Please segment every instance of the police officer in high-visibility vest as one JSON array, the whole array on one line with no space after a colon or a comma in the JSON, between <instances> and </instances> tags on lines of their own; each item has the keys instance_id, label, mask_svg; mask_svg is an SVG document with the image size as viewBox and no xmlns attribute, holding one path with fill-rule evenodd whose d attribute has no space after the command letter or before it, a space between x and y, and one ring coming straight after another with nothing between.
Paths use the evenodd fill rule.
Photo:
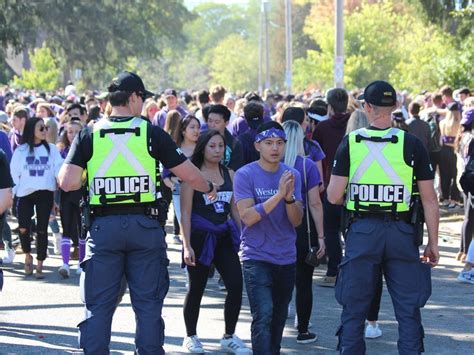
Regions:
<instances>
[{"instance_id":1,"label":"police officer in high-visibility vest","mask_svg":"<svg viewBox=\"0 0 474 355\"><path fill-rule=\"evenodd\" d=\"M160 197L159 162L196 190L207 193L212 201L216 196L215 187L201 175L200 171L185 157L167 133L140 117L144 99L153 94L146 90L140 77L130 72L121 72L109 87L109 100L112 106L110 117L101 119L91 127L82 130L74 142L59 175L60 187L67 192L81 187L83 170L87 169L87 184L91 214L90 234L87 239L87 249L81 277L81 295L86 306L85 317L79 325L79 341L86 354L109 354L112 317L117 303L122 277L125 276L129 286L132 305L136 315L136 349L138 354L163 354L164 326L161 314L164 299L169 287L168 264L164 234L156 213L156 202Z\"/></svg>"},{"instance_id":2,"label":"police officer in high-visibility vest","mask_svg":"<svg viewBox=\"0 0 474 355\"><path fill-rule=\"evenodd\" d=\"M384 81L375 81L368 85L364 92L364 108L371 126L354 131L345 136L336 153L333 169L327 192L329 201L334 204L344 204L351 221L346 238L345 257L341 263L335 291L337 300L343 307L340 327L337 333L339 340L338 348L342 354L356 355L365 353L365 344L363 339L364 323L374 294L375 284L382 269L393 302L396 318L399 324L398 350L400 354L420 354L423 350L423 328L421 322L420 310L431 295L431 268L439 262L438 233L439 214L437 198L433 186L434 173L431 167L427 153L420 140L404 131L391 127L391 113L396 107L396 92L390 84ZM428 231L428 243L421 258L415 238L414 226L410 223L414 181L418 189L424 210L425 223Z\"/></svg>"}]
</instances>

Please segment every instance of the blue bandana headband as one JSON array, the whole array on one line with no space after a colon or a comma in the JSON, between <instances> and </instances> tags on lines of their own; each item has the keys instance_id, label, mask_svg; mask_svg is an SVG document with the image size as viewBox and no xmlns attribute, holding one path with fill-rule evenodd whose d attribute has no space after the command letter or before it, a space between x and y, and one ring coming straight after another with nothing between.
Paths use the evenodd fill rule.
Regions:
<instances>
[{"instance_id":1,"label":"blue bandana headband","mask_svg":"<svg viewBox=\"0 0 474 355\"><path fill-rule=\"evenodd\" d=\"M256 135L255 140L256 144L257 143L265 139L272 138L280 138L286 141L286 135L284 131L280 129L272 128L269 129L264 131L263 131Z\"/></svg>"}]
</instances>

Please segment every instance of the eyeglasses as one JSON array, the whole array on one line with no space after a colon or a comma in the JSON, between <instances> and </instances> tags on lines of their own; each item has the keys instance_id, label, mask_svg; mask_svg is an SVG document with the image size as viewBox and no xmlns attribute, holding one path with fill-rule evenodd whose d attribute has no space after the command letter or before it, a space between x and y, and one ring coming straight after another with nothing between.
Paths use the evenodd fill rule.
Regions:
<instances>
[{"instance_id":1,"label":"eyeglasses","mask_svg":"<svg viewBox=\"0 0 474 355\"><path fill-rule=\"evenodd\" d=\"M48 131L48 127L46 126L41 126L39 129L40 132L44 132L45 130Z\"/></svg>"}]
</instances>

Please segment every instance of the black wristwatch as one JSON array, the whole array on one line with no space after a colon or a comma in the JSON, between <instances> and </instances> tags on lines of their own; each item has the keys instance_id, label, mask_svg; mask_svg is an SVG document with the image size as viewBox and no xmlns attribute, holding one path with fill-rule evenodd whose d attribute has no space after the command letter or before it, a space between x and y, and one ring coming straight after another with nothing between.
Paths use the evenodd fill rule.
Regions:
<instances>
[{"instance_id":1,"label":"black wristwatch","mask_svg":"<svg viewBox=\"0 0 474 355\"><path fill-rule=\"evenodd\" d=\"M209 191L205 192L208 194L211 193L214 189L214 184L212 182L208 180Z\"/></svg>"},{"instance_id":2,"label":"black wristwatch","mask_svg":"<svg viewBox=\"0 0 474 355\"><path fill-rule=\"evenodd\" d=\"M286 204L292 204L296 202L295 194L294 196L293 194L291 200L289 200L289 201L285 199L286 200L284 200Z\"/></svg>"}]
</instances>

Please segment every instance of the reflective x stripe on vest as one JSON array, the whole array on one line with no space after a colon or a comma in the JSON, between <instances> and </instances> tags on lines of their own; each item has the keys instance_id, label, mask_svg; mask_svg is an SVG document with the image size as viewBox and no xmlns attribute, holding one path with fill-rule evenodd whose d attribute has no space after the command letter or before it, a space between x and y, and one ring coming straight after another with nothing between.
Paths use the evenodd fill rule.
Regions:
<instances>
[{"instance_id":1,"label":"reflective x stripe on vest","mask_svg":"<svg viewBox=\"0 0 474 355\"><path fill-rule=\"evenodd\" d=\"M350 166L348 190L346 197L346 209L355 211L378 212L404 212L409 210L413 185L413 170L412 166L407 165L404 159L404 141L405 133L399 129L393 128L385 130L370 130L363 128L349 134L349 144Z\"/></svg>"},{"instance_id":2,"label":"reflective x stripe on vest","mask_svg":"<svg viewBox=\"0 0 474 355\"><path fill-rule=\"evenodd\" d=\"M153 202L160 197L159 188L159 173L156 160L149 155L147 138L148 122L140 118L135 118L125 121L110 121L104 118L94 125L93 134L93 156L87 164L90 205L104 205L122 203L144 203Z\"/></svg>"}]
</instances>

